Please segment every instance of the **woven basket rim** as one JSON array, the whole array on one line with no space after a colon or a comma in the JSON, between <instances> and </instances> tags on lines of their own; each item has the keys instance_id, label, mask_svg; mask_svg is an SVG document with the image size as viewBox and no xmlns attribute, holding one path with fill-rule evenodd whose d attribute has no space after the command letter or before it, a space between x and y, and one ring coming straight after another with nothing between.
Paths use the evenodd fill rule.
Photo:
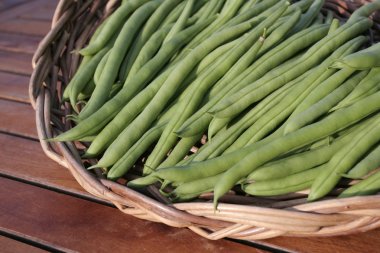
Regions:
<instances>
[{"instance_id":1,"label":"woven basket rim","mask_svg":"<svg viewBox=\"0 0 380 253\"><path fill-rule=\"evenodd\" d=\"M50 48L53 40L60 34L62 29L76 14L74 6L87 1L60 0L56 9L52 23L52 28L41 42L33 57L33 73L30 80L29 89L30 100L36 112L36 120L38 136L43 150L47 156L68 169L80 185L92 195L111 202L124 213L143 219L166 224L175 227L186 227L206 238L214 240L226 237L245 240L253 240L264 239L283 235L290 236L334 236L366 231L380 227L380 194L370 196L354 197L342 199L330 199L307 203L295 200L282 206L260 206L220 203L216 212L214 212L212 203L200 203L196 202L169 204L165 204L122 185L100 177L96 178L93 174L88 172L80 161L79 155L72 142L58 143L50 143L45 140L53 136L53 131L50 123L53 119L51 113L52 93L48 82L57 82L58 78L57 70L51 67L60 56L52 55ZM111 10L118 1L114 0L109 2L105 7ZM103 1L95 0L95 4Z\"/></svg>"}]
</instances>

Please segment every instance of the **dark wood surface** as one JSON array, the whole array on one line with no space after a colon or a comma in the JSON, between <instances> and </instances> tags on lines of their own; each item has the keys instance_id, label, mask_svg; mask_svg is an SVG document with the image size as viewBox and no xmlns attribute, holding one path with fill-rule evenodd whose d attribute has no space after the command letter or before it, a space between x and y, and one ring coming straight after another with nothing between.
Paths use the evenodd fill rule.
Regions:
<instances>
[{"instance_id":1,"label":"dark wood surface","mask_svg":"<svg viewBox=\"0 0 380 253\"><path fill-rule=\"evenodd\" d=\"M32 55L42 37L49 30L50 22L57 0L0 0L0 7L0 186L0 252L46 252L50 251L77 252L251 252L264 252L278 250L289 252L332 252L336 253L379 252L380 244L380 230L355 235L325 238L294 238L282 237L245 244L229 240L209 241L186 229L181 229L137 219L122 213L111 205L92 196L83 190L66 169L57 164L45 156L38 142L35 126L33 109L30 105L27 93L29 77L32 71L31 62Z\"/></svg>"}]
</instances>

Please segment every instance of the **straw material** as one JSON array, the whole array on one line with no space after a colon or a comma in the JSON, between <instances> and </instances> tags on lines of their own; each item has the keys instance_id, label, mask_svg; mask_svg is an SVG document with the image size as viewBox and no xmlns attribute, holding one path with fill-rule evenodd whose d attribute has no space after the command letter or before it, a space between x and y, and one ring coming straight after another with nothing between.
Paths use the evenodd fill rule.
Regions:
<instances>
[{"instance_id":1,"label":"straw material","mask_svg":"<svg viewBox=\"0 0 380 253\"><path fill-rule=\"evenodd\" d=\"M158 191L154 186L148 188L147 192L141 193L128 188L121 182L113 182L105 179L100 171L90 172L86 170L78 152L85 143L74 142L56 143L47 142L44 140L71 128L71 122L65 120L65 115L71 114L71 108L60 100L65 86L73 76L80 62L80 58L76 51L82 48L96 28L118 5L120 1L93 0L60 0L54 15L51 30L41 42L33 58L34 71L31 77L29 93L36 115L37 128L42 147L47 156L68 169L83 188L95 196L111 202L124 213L143 219L166 224L175 227L187 227L203 237L214 240L226 237L247 240L255 240L283 236L329 236L342 235L366 231L380 227L380 195L339 199L330 198L307 204L305 192L274 198L244 197L231 193L221 199L218 210L214 212L211 193L205 194L196 202L170 204ZM352 11L366 1L327 0L323 11L332 10L337 17L343 19L348 17ZM377 40L376 36L372 36L372 40ZM376 15L373 19L378 23ZM375 30L379 27L375 25Z\"/></svg>"}]
</instances>

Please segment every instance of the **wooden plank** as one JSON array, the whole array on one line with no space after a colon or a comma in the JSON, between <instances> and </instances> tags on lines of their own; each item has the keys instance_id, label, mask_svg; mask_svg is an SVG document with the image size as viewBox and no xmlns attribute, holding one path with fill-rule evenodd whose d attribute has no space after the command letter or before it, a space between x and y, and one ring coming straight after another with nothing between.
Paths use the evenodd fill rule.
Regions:
<instances>
[{"instance_id":1,"label":"wooden plank","mask_svg":"<svg viewBox=\"0 0 380 253\"><path fill-rule=\"evenodd\" d=\"M0 236L0 238L1 252L6 253L26 253L24 252L33 253L39 253L48 252L46 251L35 247L18 241L2 236Z\"/></svg>"},{"instance_id":2,"label":"wooden plank","mask_svg":"<svg viewBox=\"0 0 380 253\"><path fill-rule=\"evenodd\" d=\"M0 3L0 12L4 12L2 11L8 10L15 6L19 5L26 2L27 1L29 0L2 0Z\"/></svg>"},{"instance_id":3,"label":"wooden plank","mask_svg":"<svg viewBox=\"0 0 380 253\"><path fill-rule=\"evenodd\" d=\"M30 236L35 237L55 245L75 251L87 252L183 252L265 252L255 248L224 240L216 241L211 241L200 237L187 229L172 228L165 225L141 220L122 213L116 209L47 190L0 177L0 199L2 204L0 208L0 225L2 229L11 230Z\"/></svg>"},{"instance_id":4,"label":"wooden plank","mask_svg":"<svg viewBox=\"0 0 380 253\"><path fill-rule=\"evenodd\" d=\"M42 150L39 142L23 138L0 133L0 154L0 174L23 180L57 189L77 195L97 199L88 193L76 182L74 178L67 169L61 166L46 156Z\"/></svg>"},{"instance_id":5,"label":"wooden plank","mask_svg":"<svg viewBox=\"0 0 380 253\"><path fill-rule=\"evenodd\" d=\"M44 5L39 8L36 9L32 12L27 12L20 15L20 18L28 20L42 20L46 21L51 22L51 21L53 17L55 6L58 4L54 2L56 1L48 1L54 3L54 5Z\"/></svg>"},{"instance_id":6,"label":"wooden plank","mask_svg":"<svg viewBox=\"0 0 380 253\"><path fill-rule=\"evenodd\" d=\"M42 37L38 36L33 36L20 34L16 34L0 32L0 50L7 51L15 52L19 52L33 54L37 48L38 44L42 39Z\"/></svg>"},{"instance_id":7,"label":"wooden plank","mask_svg":"<svg viewBox=\"0 0 380 253\"><path fill-rule=\"evenodd\" d=\"M32 72L32 66L31 62L32 60L32 56L31 54L19 53L3 51L0 51L0 71L3 71L18 74L26 75L30 75Z\"/></svg>"},{"instance_id":8,"label":"wooden plank","mask_svg":"<svg viewBox=\"0 0 380 253\"><path fill-rule=\"evenodd\" d=\"M31 12L40 8L45 8L45 6L52 12L53 12L58 2L58 0L49 1L43 0L29 0L24 3L20 4L1 13L0 17L0 21L4 21L16 18L26 13ZM6 0L9 1L14 1L12 0Z\"/></svg>"},{"instance_id":9,"label":"wooden plank","mask_svg":"<svg viewBox=\"0 0 380 253\"><path fill-rule=\"evenodd\" d=\"M35 113L33 109L30 105L23 103L1 99L0 100L0 131L24 136L32 138L38 139L37 131L36 130L34 117Z\"/></svg>"},{"instance_id":10,"label":"wooden plank","mask_svg":"<svg viewBox=\"0 0 380 253\"><path fill-rule=\"evenodd\" d=\"M51 23L50 21L40 20L27 20L19 18L15 19L12 19L5 21L0 24L0 31L4 32L20 34L32 35L45 36L48 32L50 29Z\"/></svg>"},{"instance_id":11,"label":"wooden plank","mask_svg":"<svg viewBox=\"0 0 380 253\"><path fill-rule=\"evenodd\" d=\"M27 76L20 75L2 72L0 72L0 98L3 98L27 103L29 102L28 87L29 77Z\"/></svg>"},{"instance_id":12,"label":"wooden plank","mask_svg":"<svg viewBox=\"0 0 380 253\"><path fill-rule=\"evenodd\" d=\"M359 233L354 235L330 237L310 238L281 237L265 240L262 242L266 245L270 247L272 246L292 251L306 253L329 253L327 252L336 253L359 253L357 252L374 253L379 252L380 244L380 229L375 230L364 233Z\"/></svg>"}]
</instances>

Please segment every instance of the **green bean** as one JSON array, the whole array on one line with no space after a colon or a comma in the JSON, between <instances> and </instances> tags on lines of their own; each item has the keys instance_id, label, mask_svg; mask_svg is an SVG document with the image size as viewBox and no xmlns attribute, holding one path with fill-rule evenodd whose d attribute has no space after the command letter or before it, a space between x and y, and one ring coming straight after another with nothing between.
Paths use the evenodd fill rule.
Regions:
<instances>
[{"instance_id":1,"label":"green bean","mask_svg":"<svg viewBox=\"0 0 380 253\"><path fill-rule=\"evenodd\" d=\"M349 107L336 111L327 117L320 121L311 125L305 127L289 134L273 140L266 145L264 145L247 155L238 163L226 171L214 189L214 204L217 205L217 200L235 185L235 183L245 177L260 166L274 158L301 147L307 145L332 134L358 121L380 109L380 91L371 96L354 104ZM249 149L250 145L246 148ZM242 152L241 150L236 152Z\"/></svg>"},{"instance_id":2,"label":"green bean","mask_svg":"<svg viewBox=\"0 0 380 253\"><path fill-rule=\"evenodd\" d=\"M370 27L372 22L367 19L363 19L349 26L345 25L342 26L333 33L328 35L313 46L297 61L292 65L284 67L268 73L263 77L257 81L249 85L227 98L219 102L212 112L216 117L230 117L239 113L258 100L286 82L293 79L320 62L325 57L332 52L338 47L348 40L355 37L362 32ZM257 92L257 87L260 87L262 92Z\"/></svg>"},{"instance_id":3,"label":"green bean","mask_svg":"<svg viewBox=\"0 0 380 253\"><path fill-rule=\"evenodd\" d=\"M264 33L252 46L228 71L210 90L206 96L205 100L209 101L210 100L226 87L227 84L235 81L235 78L239 76L243 71L245 72L248 67L258 58L258 53L265 42L266 37L266 33L264 28Z\"/></svg>"},{"instance_id":4,"label":"green bean","mask_svg":"<svg viewBox=\"0 0 380 253\"><path fill-rule=\"evenodd\" d=\"M88 149L87 148L86 155L87 157L91 157L95 156L99 154L107 148L128 125L144 108L154 96L165 81L169 75L170 71L165 71L148 86L130 101L104 128L97 136Z\"/></svg>"},{"instance_id":5,"label":"green bean","mask_svg":"<svg viewBox=\"0 0 380 253\"><path fill-rule=\"evenodd\" d=\"M203 193L207 192L211 192L213 188L222 175L220 173L219 175L203 178L189 182L188 182L181 184L177 187L170 194L170 195L175 196L178 200L178 198L182 199L186 197L187 198L193 198L198 196Z\"/></svg>"},{"instance_id":6,"label":"green bean","mask_svg":"<svg viewBox=\"0 0 380 253\"><path fill-rule=\"evenodd\" d=\"M364 95L373 88L379 86L378 84L380 81L380 68L374 68L372 69L371 69L367 76L360 82L350 94L341 101L338 105L331 109L331 111L333 111L347 106L350 105L356 101ZM378 90L378 87L377 89L374 90Z\"/></svg>"},{"instance_id":7,"label":"green bean","mask_svg":"<svg viewBox=\"0 0 380 253\"><path fill-rule=\"evenodd\" d=\"M365 77L368 72L366 71L362 71L357 74L349 79L340 86L333 91L328 95L315 104L295 116L289 122L288 121L284 130L284 134L294 131L312 122L328 112L331 108L348 95L349 92L353 90L356 85Z\"/></svg>"},{"instance_id":8,"label":"green bean","mask_svg":"<svg viewBox=\"0 0 380 253\"><path fill-rule=\"evenodd\" d=\"M269 96L259 103L251 110L238 121L230 127L224 132L218 133L212 140L207 143L198 151L193 159L195 161L201 161L219 156L223 152L227 153L226 149L232 149L237 146L236 141L242 133L261 117L265 114L275 105L284 98L295 85L310 74L310 72L308 72L303 75L289 83L285 85L271 94Z\"/></svg>"},{"instance_id":9,"label":"green bean","mask_svg":"<svg viewBox=\"0 0 380 253\"><path fill-rule=\"evenodd\" d=\"M178 19L182 12L185 6L186 2L184 1L180 3L167 15L167 16L162 22L160 25L162 26L160 27L166 26L166 25L174 23Z\"/></svg>"},{"instance_id":10,"label":"green bean","mask_svg":"<svg viewBox=\"0 0 380 253\"><path fill-rule=\"evenodd\" d=\"M115 180L125 175L128 171L136 162L147 149L158 139L162 132L167 122L154 126L143 135L117 162L110 169L107 174L107 179Z\"/></svg>"},{"instance_id":11,"label":"green bean","mask_svg":"<svg viewBox=\"0 0 380 253\"><path fill-rule=\"evenodd\" d=\"M99 83L100 77L105 66L107 62L108 58L111 53L110 49L103 57L96 68L93 79L96 86Z\"/></svg>"},{"instance_id":12,"label":"green bean","mask_svg":"<svg viewBox=\"0 0 380 253\"><path fill-rule=\"evenodd\" d=\"M316 70L307 78L311 80L303 81L304 85L299 85L292 89L291 96L286 97L276 105L267 112L267 115L260 118L251 126L235 141L234 145L230 147L234 150L239 147L243 145L248 145L257 141L261 139L278 127L293 111L310 92L312 92L313 88L317 85L322 81L326 79L335 72L331 70L325 70L326 64L322 64L316 68Z\"/></svg>"},{"instance_id":13,"label":"green bean","mask_svg":"<svg viewBox=\"0 0 380 253\"><path fill-rule=\"evenodd\" d=\"M331 24L335 22L339 22L339 20L334 18L333 13L331 10L327 10L327 13L325 18L324 23ZM335 20L337 21L334 21Z\"/></svg>"},{"instance_id":14,"label":"green bean","mask_svg":"<svg viewBox=\"0 0 380 253\"><path fill-rule=\"evenodd\" d=\"M355 10L348 20L347 23L349 25L356 22L362 18L364 17L368 17L374 12L378 10L380 10L380 0L376 0L372 2L361 6L361 7Z\"/></svg>"},{"instance_id":15,"label":"green bean","mask_svg":"<svg viewBox=\"0 0 380 253\"><path fill-rule=\"evenodd\" d=\"M182 30L185 27L187 20L190 16L194 3L195 0L188 0L183 11L177 21L167 35L164 40L164 43L170 40L173 36L175 34Z\"/></svg>"},{"instance_id":16,"label":"green bean","mask_svg":"<svg viewBox=\"0 0 380 253\"><path fill-rule=\"evenodd\" d=\"M282 1L280 4L278 0L267 0L262 2L255 5L244 12L235 16L226 23L225 23L224 27L231 26L233 26L251 19L255 18L259 20L267 17L283 4Z\"/></svg>"},{"instance_id":17,"label":"green bean","mask_svg":"<svg viewBox=\"0 0 380 253\"><path fill-rule=\"evenodd\" d=\"M142 87L153 75L159 71L160 67L174 55L178 49L190 39L196 33L213 20L211 18L207 21L198 23L193 26L188 28L176 35L177 36L164 45L156 55L136 73L135 77L130 81L127 87L123 87L121 91L111 100L110 100L100 109L84 121L80 123L66 132L52 139L56 141L61 141L74 140L88 135L92 135L96 133L104 127L123 107Z\"/></svg>"},{"instance_id":18,"label":"green bean","mask_svg":"<svg viewBox=\"0 0 380 253\"><path fill-rule=\"evenodd\" d=\"M349 171L347 175L348 177L355 178L361 178L368 174L373 170L378 168L380 165L380 146L377 146L367 155L351 169Z\"/></svg>"},{"instance_id":19,"label":"green bean","mask_svg":"<svg viewBox=\"0 0 380 253\"><path fill-rule=\"evenodd\" d=\"M75 74L76 76L79 71L80 73L82 69L85 68L85 67L92 58L94 56L86 56L84 57L83 58L81 64L80 63L79 67L74 75L65 88L63 93L62 96L63 101L70 101L70 94L73 83L75 83Z\"/></svg>"},{"instance_id":20,"label":"green bean","mask_svg":"<svg viewBox=\"0 0 380 253\"><path fill-rule=\"evenodd\" d=\"M228 123L232 120L229 118L216 118L214 117L211 121L208 127L208 129L207 136L210 141L219 131L228 126Z\"/></svg>"},{"instance_id":21,"label":"green bean","mask_svg":"<svg viewBox=\"0 0 380 253\"><path fill-rule=\"evenodd\" d=\"M268 36L265 43L261 49L260 50L260 54L261 54L267 51L273 46L275 45L285 37L289 31L299 19L301 15L301 12L302 11L298 10L293 13L291 17L287 18L287 20L285 21Z\"/></svg>"},{"instance_id":22,"label":"green bean","mask_svg":"<svg viewBox=\"0 0 380 253\"><path fill-rule=\"evenodd\" d=\"M168 167L155 171L147 176L132 181L129 183L135 187L140 187L148 185L156 182L162 180L169 182L179 182L184 183L192 181L217 175L225 171L251 152L262 146L266 145L269 141L262 141L255 143L249 147L243 149L238 152L234 152L218 157L206 160L199 162L190 160L192 161L186 164L180 163L173 167Z\"/></svg>"},{"instance_id":23,"label":"green bean","mask_svg":"<svg viewBox=\"0 0 380 253\"><path fill-rule=\"evenodd\" d=\"M183 81L204 56L220 45L242 34L252 27L249 22L222 31L213 35L203 42L198 46L178 64L170 74L168 78L150 102L133 122L118 137L107 150L99 162L102 167L108 167L115 163L128 149L130 145L126 145L125 140L128 139L129 144L133 144L141 136L154 120L156 115L158 115L175 93L179 84ZM129 136L126 139L125 136Z\"/></svg>"},{"instance_id":24,"label":"green bean","mask_svg":"<svg viewBox=\"0 0 380 253\"><path fill-rule=\"evenodd\" d=\"M284 15L288 15L294 11L294 10L299 9L304 13L305 12L307 12L310 7L314 2L314 0L302 0L300 1L294 2L291 6L291 8L290 8L286 11Z\"/></svg>"},{"instance_id":25,"label":"green bean","mask_svg":"<svg viewBox=\"0 0 380 253\"><path fill-rule=\"evenodd\" d=\"M127 75L129 75L129 71L143 46L157 29L164 19L182 0L167 0L162 2L162 3L153 13L149 18L146 23L142 28L131 46L131 48L125 58L126 64L124 64L125 67L123 68L119 77L123 81L125 81Z\"/></svg>"},{"instance_id":26,"label":"green bean","mask_svg":"<svg viewBox=\"0 0 380 253\"><path fill-rule=\"evenodd\" d=\"M246 11L256 5L258 1L256 0L249 0L245 2L239 10L237 14L238 15Z\"/></svg>"},{"instance_id":27,"label":"green bean","mask_svg":"<svg viewBox=\"0 0 380 253\"><path fill-rule=\"evenodd\" d=\"M331 23L330 28L328 34L330 34L334 32L338 29L340 25L340 21L339 20L334 18Z\"/></svg>"},{"instance_id":28,"label":"green bean","mask_svg":"<svg viewBox=\"0 0 380 253\"><path fill-rule=\"evenodd\" d=\"M231 49L241 42L244 37L238 38L232 41L222 45L214 50L203 59L202 60L197 67L200 71L211 65L215 62L215 60L229 52Z\"/></svg>"},{"instance_id":29,"label":"green bean","mask_svg":"<svg viewBox=\"0 0 380 253\"><path fill-rule=\"evenodd\" d=\"M316 27L310 28L294 35L262 56L233 80L221 80L220 87L226 86L217 93L212 94L212 89L210 96L214 97L184 123L177 132L181 136L190 136L199 132L203 132L209 124L212 118L212 116L206 113L216 104L229 93L235 92L240 89L245 85L261 77L271 69L277 66L304 48L311 45L311 44L320 39L327 34L328 28L326 25L321 25Z\"/></svg>"},{"instance_id":30,"label":"green bean","mask_svg":"<svg viewBox=\"0 0 380 253\"><path fill-rule=\"evenodd\" d=\"M282 13L286 10L287 6L284 6L275 12L266 20L255 29L251 31L241 43L233 48L230 52L220 59L216 66L214 65L192 83L192 87L190 93L178 107L177 112L178 117L173 117L171 121L169 122L156 146L146 161L145 165L151 169L155 169L176 141L178 137L174 132L197 108L201 102L204 95L210 87L226 73L239 59L251 47L252 43L260 37L260 28L272 23L281 16Z\"/></svg>"},{"instance_id":31,"label":"green bean","mask_svg":"<svg viewBox=\"0 0 380 253\"><path fill-rule=\"evenodd\" d=\"M311 190L308 197L308 201L313 201L321 198L328 194L335 186L338 182L342 176L342 174L347 172L372 146L380 140L380 118L378 114L370 125L352 139L348 145L347 145L334 155L327 165L326 169L316 178L311 187Z\"/></svg>"},{"instance_id":32,"label":"green bean","mask_svg":"<svg viewBox=\"0 0 380 253\"><path fill-rule=\"evenodd\" d=\"M78 101L82 101L90 97L90 96L95 88L95 84L93 79L91 79L86 85L83 89L78 95Z\"/></svg>"},{"instance_id":33,"label":"green bean","mask_svg":"<svg viewBox=\"0 0 380 253\"><path fill-rule=\"evenodd\" d=\"M344 69L342 70L337 72L329 78L315 88L297 107L292 114L288 121L302 112L325 97L338 87L340 85L350 76L355 72L355 70L349 69Z\"/></svg>"},{"instance_id":34,"label":"green bean","mask_svg":"<svg viewBox=\"0 0 380 253\"><path fill-rule=\"evenodd\" d=\"M90 55L94 54L103 48L112 37L117 30L121 27L130 14L132 13L141 6L150 1L148 0L132 0L122 5L110 16L108 18L101 32L88 46L79 52L83 55Z\"/></svg>"},{"instance_id":35,"label":"green bean","mask_svg":"<svg viewBox=\"0 0 380 253\"><path fill-rule=\"evenodd\" d=\"M293 34L297 32L300 31L305 28L312 24L312 22L318 15L324 3L324 0L315 0L308 9L306 13L302 14L302 15L299 21L293 28L293 29L288 33Z\"/></svg>"},{"instance_id":36,"label":"green bean","mask_svg":"<svg viewBox=\"0 0 380 253\"><path fill-rule=\"evenodd\" d=\"M339 198L347 197L360 196L373 194L379 191L380 187L380 172L378 172L374 174L354 185L348 188L341 193L338 197Z\"/></svg>"},{"instance_id":37,"label":"green bean","mask_svg":"<svg viewBox=\"0 0 380 253\"><path fill-rule=\"evenodd\" d=\"M339 137L333 141L331 145L329 144L306 151L301 153L297 153L277 160L272 161L261 166L248 175L248 180L260 181L269 180L285 177L311 168L320 165L329 161L333 155L348 143L352 138L354 136L361 132L370 122L367 120L357 126L355 126L350 128L350 132L344 135Z\"/></svg>"},{"instance_id":38,"label":"green bean","mask_svg":"<svg viewBox=\"0 0 380 253\"><path fill-rule=\"evenodd\" d=\"M380 43L377 43L367 48L347 56L341 59L337 59L331 66L333 68L343 68L347 67L352 68L357 70L361 70L368 69L376 67L380 67Z\"/></svg>"},{"instance_id":39,"label":"green bean","mask_svg":"<svg viewBox=\"0 0 380 253\"><path fill-rule=\"evenodd\" d=\"M191 49L197 46L200 42L204 40L212 34L232 17L234 16L242 4L243 4L244 0L233 0L232 4L229 6L228 11L226 11L219 15L217 19L205 29L200 33L191 41L190 40L189 44L185 47ZM229 1L231 0L226 0Z\"/></svg>"},{"instance_id":40,"label":"green bean","mask_svg":"<svg viewBox=\"0 0 380 253\"><path fill-rule=\"evenodd\" d=\"M161 168L173 166L183 159L189 152L194 145L200 140L203 135L199 134L194 136L182 138L179 141L173 149L168 156L157 168Z\"/></svg>"},{"instance_id":41,"label":"green bean","mask_svg":"<svg viewBox=\"0 0 380 253\"><path fill-rule=\"evenodd\" d=\"M77 97L80 92L84 87L91 79L94 73L97 66L105 54L108 52L109 48L106 47L98 52L81 70L76 73L75 78L73 78L70 85L71 85L70 93L69 98L70 96L70 102L73 108L76 109Z\"/></svg>"},{"instance_id":42,"label":"green bean","mask_svg":"<svg viewBox=\"0 0 380 253\"><path fill-rule=\"evenodd\" d=\"M111 86L114 82L118 74L118 71L124 57L132 43L134 36L145 21L156 8L161 4L162 0L154 0L156 1L148 2L134 12L125 24L119 34L108 58L104 69L100 77L99 84L102 85L97 85L91 97L84 108L79 115L79 118L83 120L95 112L108 100Z\"/></svg>"},{"instance_id":43,"label":"green bean","mask_svg":"<svg viewBox=\"0 0 380 253\"><path fill-rule=\"evenodd\" d=\"M160 29L150 37L146 43L141 49L135 60L131 65L127 76L126 75L127 70L124 71L122 68L120 71L120 75L119 79L124 80L126 84L150 59L152 59L159 49L163 43L164 40L170 30L172 26L170 23L169 25L165 26ZM129 58L127 57L127 61L129 61Z\"/></svg>"},{"instance_id":44,"label":"green bean","mask_svg":"<svg viewBox=\"0 0 380 253\"><path fill-rule=\"evenodd\" d=\"M315 168L306 170L304 171L281 178L253 183L245 185L242 188L245 192L251 195L258 196L274 196L286 194L295 192L309 188L312 184L315 178L322 172L326 169L324 164Z\"/></svg>"},{"instance_id":45,"label":"green bean","mask_svg":"<svg viewBox=\"0 0 380 253\"><path fill-rule=\"evenodd\" d=\"M324 17L322 13L319 13L312 22L311 25L322 24L324 23Z\"/></svg>"}]
</instances>

